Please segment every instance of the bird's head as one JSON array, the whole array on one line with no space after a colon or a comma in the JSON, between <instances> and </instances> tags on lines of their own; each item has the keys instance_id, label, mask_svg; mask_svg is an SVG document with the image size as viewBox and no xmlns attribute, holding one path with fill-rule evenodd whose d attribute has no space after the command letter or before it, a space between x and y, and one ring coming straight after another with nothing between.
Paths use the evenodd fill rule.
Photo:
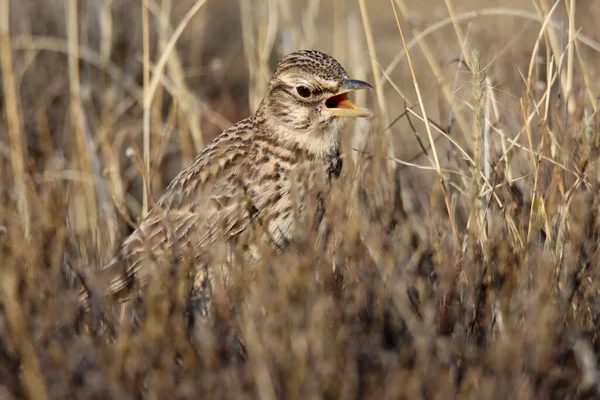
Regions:
<instances>
[{"instance_id":1,"label":"bird's head","mask_svg":"<svg viewBox=\"0 0 600 400\"><path fill-rule=\"evenodd\" d=\"M322 52L313 50L303 50L289 54L279 62L270 81L268 94L261 105L265 123L270 125L268 131L272 132L283 145L300 149L316 157L327 156L338 148L340 130L342 121L347 118L363 118L372 116L372 112L354 104L348 99L348 93L353 91L372 88L368 83L349 78L343 67L332 57Z\"/></svg>"}]
</instances>

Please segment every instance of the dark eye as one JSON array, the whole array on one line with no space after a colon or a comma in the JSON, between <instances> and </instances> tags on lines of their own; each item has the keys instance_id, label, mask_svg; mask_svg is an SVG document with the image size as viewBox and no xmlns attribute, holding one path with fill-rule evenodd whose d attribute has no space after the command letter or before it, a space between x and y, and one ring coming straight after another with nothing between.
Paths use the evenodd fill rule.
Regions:
<instances>
[{"instance_id":1,"label":"dark eye","mask_svg":"<svg viewBox=\"0 0 600 400\"><path fill-rule=\"evenodd\" d=\"M305 98L309 97L311 94L311 92L309 88L305 86L298 86L296 89L298 94L302 97Z\"/></svg>"}]
</instances>

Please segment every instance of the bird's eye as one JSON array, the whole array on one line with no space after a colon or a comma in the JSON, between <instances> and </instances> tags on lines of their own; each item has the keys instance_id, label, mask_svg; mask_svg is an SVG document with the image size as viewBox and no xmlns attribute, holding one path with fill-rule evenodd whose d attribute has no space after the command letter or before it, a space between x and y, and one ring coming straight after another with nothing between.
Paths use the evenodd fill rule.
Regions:
<instances>
[{"instance_id":1,"label":"bird's eye","mask_svg":"<svg viewBox=\"0 0 600 400\"><path fill-rule=\"evenodd\" d=\"M298 86L296 89L298 94L302 97L304 98L308 98L311 94L311 92L309 88L305 86Z\"/></svg>"}]
</instances>

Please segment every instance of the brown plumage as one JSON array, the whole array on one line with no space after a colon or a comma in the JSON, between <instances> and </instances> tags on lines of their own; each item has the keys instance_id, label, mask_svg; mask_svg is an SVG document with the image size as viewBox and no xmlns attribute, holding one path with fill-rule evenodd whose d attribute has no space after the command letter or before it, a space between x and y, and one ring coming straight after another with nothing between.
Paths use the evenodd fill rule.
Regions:
<instances>
[{"instance_id":1,"label":"brown plumage","mask_svg":"<svg viewBox=\"0 0 600 400\"><path fill-rule=\"evenodd\" d=\"M138 227L124 242L117 253L101 271L107 282L103 293L117 299L128 298L131 288L143 285L152 273L151 260L156 260L166 253L190 251L198 260L212 243L233 241L252 248L252 241L266 239L281 247L292 237L294 221L294 197L316 185L319 192L326 191L328 179L340 173L339 144L340 121L345 117L356 118L369 116L370 112L351 103L347 96L347 92L371 87L367 83L349 79L342 66L332 57L319 51L305 50L290 54L281 60L269 82L268 93L253 116L239 122L225 131L204 148L185 169L176 176L158 202Z\"/></svg>"}]
</instances>

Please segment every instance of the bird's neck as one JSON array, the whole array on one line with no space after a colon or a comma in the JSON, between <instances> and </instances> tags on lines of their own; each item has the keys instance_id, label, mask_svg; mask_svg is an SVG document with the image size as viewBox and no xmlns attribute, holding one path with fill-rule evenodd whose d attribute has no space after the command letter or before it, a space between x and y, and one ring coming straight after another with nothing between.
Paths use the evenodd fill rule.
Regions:
<instances>
[{"instance_id":1,"label":"bird's neck","mask_svg":"<svg viewBox=\"0 0 600 400\"><path fill-rule=\"evenodd\" d=\"M277 142L280 146L284 147L296 153L300 156L304 158L327 163L338 155L340 146L339 139L339 128L336 124L324 131L309 128L305 129L294 129L271 114L267 112L264 102L259 108L254 116L256 125L262 128L257 130L260 134L268 136L270 140Z\"/></svg>"}]
</instances>

